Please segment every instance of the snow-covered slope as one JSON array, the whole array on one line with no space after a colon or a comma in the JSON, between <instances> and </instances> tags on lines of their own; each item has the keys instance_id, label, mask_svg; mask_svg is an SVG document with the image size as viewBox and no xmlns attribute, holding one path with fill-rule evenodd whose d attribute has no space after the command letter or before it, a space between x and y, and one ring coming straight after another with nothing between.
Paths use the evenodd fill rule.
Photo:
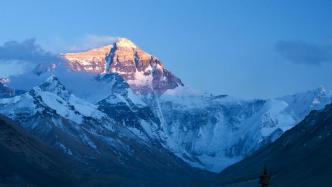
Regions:
<instances>
[{"instance_id":1,"label":"snow-covered slope","mask_svg":"<svg viewBox=\"0 0 332 187\"><path fill-rule=\"evenodd\" d=\"M155 115L148 105L144 102L142 98L135 94L129 87L129 86L123 78L117 74L103 74L100 78L99 77L100 81L113 82L110 92L109 96L102 100L97 103L98 109L106 114L112 119L118 123L123 124L132 132L138 136L146 140L149 139L152 141L161 141L158 135L158 131L160 128L160 122L159 118Z\"/></svg>"},{"instance_id":2,"label":"snow-covered slope","mask_svg":"<svg viewBox=\"0 0 332 187\"><path fill-rule=\"evenodd\" d=\"M173 155L161 145L158 137L153 137L152 129L158 124L158 120L143 102L127 89L128 86L121 77L115 74L109 74L100 77L101 81L108 81L112 88L109 97L103 100L97 105L88 102L74 96L55 76L51 76L47 81L22 95L9 98L0 99L0 113L10 118L26 129L47 144L61 151L75 159L85 164L90 168L95 168L106 173L115 172L113 171L116 167L118 172L134 172L131 170L145 172L153 172L176 170L180 171L191 172L188 165Z\"/></svg>"},{"instance_id":3,"label":"snow-covered slope","mask_svg":"<svg viewBox=\"0 0 332 187\"><path fill-rule=\"evenodd\" d=\"M217 172L230 165L242 159L263 145L271 142L277 139L282 133L291 128L308 114L313 109L320 109L332 101L332 94L326 90L321 88L303 93L267 100L253 100L245 101L223 95L219 96L203 95L177 95L173 93L162 96L161 101L161 109L165 120L164 129L167 133L167 146L182 158L193 166L203 168Z\"/></svg>"},{"instance_id":4,"label":"snow-covered slope","mask_svg":"<svg viewBox=\"0 0 332 187\"><path fill-rule=\"evenodd\" d=\"M97 110L97 107L87 102L76 97L68 91L65 88L58 80L55 76L51 76L44 83L39 86L35 87L31 90L23 95L12 97L13 98L2 99L0 103L3 107L1 108L7 107L2 112L15 118L16 118L17 111L21 108L32 115L43 112L47 109L53 112L63 118L78 123L83 123L84 119L88 118L92 118L101 120L105 118L105 114L104 114Z\"/></svg>"},{"instance_id":5,"label":"snow-covered slope","mask_svg":"<svg viewBox=\"0 0 332 187\"><path fill-rule=\"evenodd\" d=\"M60 83L56 77L52 76L39 86L35 87L25 94L0 100L0 113L5 115L18 122L22 126L35 134L45 141L53 145L59 149L64 149L67 153L74 154L73 150L77 150L76 155L81 156L79 152L74 145L65 145L71 143L65 139L74 139L74 137L80 137L74 140L88 146L88 149L95 150L96 146L88 137L85 132L85 130L91 129L91 125L95 125L105 123L103 126L97 126L93 130L95 131L99 128L110 130L112 130L112 121L103 113L98 110L96 106L78 98L72 94Z\"/></svg>"}]
</instances>

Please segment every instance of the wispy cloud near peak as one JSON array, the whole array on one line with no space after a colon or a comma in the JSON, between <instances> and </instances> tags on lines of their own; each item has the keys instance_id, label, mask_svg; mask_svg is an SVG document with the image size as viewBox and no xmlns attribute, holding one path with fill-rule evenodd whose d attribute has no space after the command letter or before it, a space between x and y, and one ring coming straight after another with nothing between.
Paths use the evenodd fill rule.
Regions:
<instances>
[{"instance_id":1,"label":"wispy cloud near peak","mask_svg":"<svg viewBox=\"0 0 332 187\"><path fill-rule=\"evenodd\" d=\"M5 76L5 77L17 74L20 74L33 69L38 65L46 66L50 64L58 64L64 60L58 55L44 50L41 46L36 43L35 39L28 39L21 42L15 41L8 41L3 44L0 48L0 77Z\"/></svg>"},{"instance_id":2,"label":"wispy cloud near peak","mask_svg":"<svg viewBox=\"0 0 332 187\"><path fill-rule=\"evenodd\" d=\"M86 35L81 38L78 39L74 44L70 44L66 47L65 47L67 51L80 51L89 49L99 47L110 44L115 42L119 37L116 37L104 35Z\"/></svg>"}]
</instances>

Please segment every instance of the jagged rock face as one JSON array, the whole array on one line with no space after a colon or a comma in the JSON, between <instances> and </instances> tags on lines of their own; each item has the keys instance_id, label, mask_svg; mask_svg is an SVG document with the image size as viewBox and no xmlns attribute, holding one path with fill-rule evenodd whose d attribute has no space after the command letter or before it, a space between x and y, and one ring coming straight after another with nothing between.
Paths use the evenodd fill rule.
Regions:
<instances>
[{"instance_id":1,"label":"jagged rock face","mask_svg":"<svg viewBox=\"0 0 332 187\"><path fill-rule=\"evenodd\" d=\"M67 53L63 56L68 60L69 60L69 64L72 70L77 71L84 71L89 72L100 73L104 72L105 62L105 58L113 47L113 45L108 45L103 47L89 50L84 52L76 53Z\"/></svg>"},{"instance_id":2,"label":"jagged rock face","mask_svg":"<svg viewBox=\"0 0 332 187\"><path fill-rule=\"evenodd\" d=\"M179 86L184 86L180 79L174 76L171 72L166 69L159 59L147 53L128 40L129 39L120 38L113 44L79 53L66 53L64 56L69 62L70 67L75 71L83 71L97 73L117 73L123 77L134 91L143 94L147 94L153 91L160 95L169 89L173 89Z\"/></svg>"}]
</instances>

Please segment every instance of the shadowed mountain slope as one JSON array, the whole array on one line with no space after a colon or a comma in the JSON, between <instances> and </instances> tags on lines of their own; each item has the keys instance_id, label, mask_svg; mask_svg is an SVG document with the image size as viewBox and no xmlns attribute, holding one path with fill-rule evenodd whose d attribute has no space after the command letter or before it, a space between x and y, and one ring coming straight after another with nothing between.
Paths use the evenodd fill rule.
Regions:
<instances>
[{"instance_id":1,"label":"shadowed mountain slope","mask_svg":"<svg viewBox=\"0 0 332 187\"><path fill-rule=\"evenodd\" d=\"M258 185L257 179L261 173L263 166L267 165L269 173L271 176L271 187L286 186L329 186L332 181L332 122L332 103L320 111L312 111L303 121L293 128L286 132L275 142L261 149L251 156L238 163L231 166L223 171L219 177L221 186L244 186L249 187Z\"/></svg>"}]
</instances>

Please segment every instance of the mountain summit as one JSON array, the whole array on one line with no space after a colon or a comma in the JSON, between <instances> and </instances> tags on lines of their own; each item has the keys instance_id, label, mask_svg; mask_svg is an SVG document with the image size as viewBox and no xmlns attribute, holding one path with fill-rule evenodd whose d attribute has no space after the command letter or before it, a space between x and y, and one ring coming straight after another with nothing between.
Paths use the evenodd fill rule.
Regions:
<instances>
[{"instance_id":1,"label":"mountain summit","mask_svg":"<svg viewBox=\"0 0 332 187\"><path fill-rule=\"evenodd\" d=\"M64 54L65 59L67 59L72 70L77 71L82 71L96 73L117 73L123 77L134 91L143 94L147 94L153 92L160 94L164 93L167 89L173 89L179 86L183 86L182 81L171 73L170 71L166 69L159 59L141 49L131 41L125 38L118 38L114 43L99 48L91 49L86 51L74 53L68 53Z\"/></svg>"}]
</instances>

